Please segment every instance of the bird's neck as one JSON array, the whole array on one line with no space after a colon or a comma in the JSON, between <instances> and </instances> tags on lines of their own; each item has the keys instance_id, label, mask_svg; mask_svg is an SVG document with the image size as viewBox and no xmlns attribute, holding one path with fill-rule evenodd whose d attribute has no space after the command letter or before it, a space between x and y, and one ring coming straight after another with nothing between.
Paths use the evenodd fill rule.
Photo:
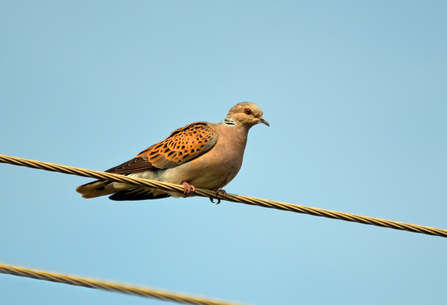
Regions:
<instances>
[{"instance_id":1,"label":"bird's neck","mask_svg":"<svg viewBox=\"0 0 447 305\"><path fill-rule=\"evenodd\" d=\"M233 117L229 116L227 116L221 124L225 126L231 127L235 127L238 129L244 129L246 133L248 133L249 129L253 126L246 123L244 123L238 120Z\"/></svg>"},{"instance_id":2,"label":"bird's neck","mask_svg":"<svg viewBox=\"0 0 447 305\"><path fill-rule=\"evenodd\" d=\"M227 117L220 125L222 132L225 136L229 138L237 145L241 145L245 148L247 141L248 132L251 126L247 126L242 124L234 119L230 117Z\"/></svg>"}]
</instances>

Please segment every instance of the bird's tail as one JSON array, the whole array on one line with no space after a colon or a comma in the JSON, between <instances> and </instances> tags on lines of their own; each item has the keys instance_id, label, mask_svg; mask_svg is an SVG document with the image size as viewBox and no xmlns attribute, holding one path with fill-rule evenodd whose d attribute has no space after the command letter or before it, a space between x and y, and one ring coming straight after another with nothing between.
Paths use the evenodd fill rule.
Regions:
<instances>
[{"instance_id":1,"label":"bird's tail","mask_svg":"<svg viewBox=\"0 0 447 305\"><path fill-rule=\"evenodd\" d=\"M95 181L76 187L76 191L81 194L83 198L93 198L106 195L112 194L118 191L115 189L117 188L113 187L113 183L109 181Z\"/></svg>"}]
</instances>

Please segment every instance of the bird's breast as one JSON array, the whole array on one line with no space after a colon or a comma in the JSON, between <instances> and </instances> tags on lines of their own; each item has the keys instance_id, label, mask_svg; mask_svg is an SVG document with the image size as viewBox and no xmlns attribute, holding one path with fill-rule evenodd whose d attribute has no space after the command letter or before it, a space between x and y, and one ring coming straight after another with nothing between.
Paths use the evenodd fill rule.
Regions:
<instances>
[{"instance_id":1,"label":"bird's breast","mask_svg":"<svg viewBox=\"0 0 447 305\"><path fill-rule=\"evenodd\" d=\"M228 140L227 135L220 135L217 143L211 150L197 158L179 166L159 172L157 180L180 184L185 181L199 188L212 189L222 188L230 182L238 173L242 165L243 157L246 141L243 137L240 142L236 136Z\"/></svg>"}]
</instances>

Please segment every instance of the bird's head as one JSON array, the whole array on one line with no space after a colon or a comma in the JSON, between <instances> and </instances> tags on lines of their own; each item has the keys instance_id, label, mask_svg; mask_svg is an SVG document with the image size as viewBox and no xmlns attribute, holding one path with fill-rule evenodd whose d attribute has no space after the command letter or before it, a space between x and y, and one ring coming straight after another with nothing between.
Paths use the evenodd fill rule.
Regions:
<instances>
[{"instance_id":1,"label":"bird's head","mask_svg":"<svg viewBox=\"0 0 447 305\"><path fill-rule=\"evenodd\" d=\"M224 123L228 123L228 125L232 125L241 124L241 125L249 128L257 124L262 123L268 126L270 126L268 122L262 118L263 112L256 104L249 102L241 102L232 107L229 112L226 119L225 119Z\"/></svg>"}]
</instances>

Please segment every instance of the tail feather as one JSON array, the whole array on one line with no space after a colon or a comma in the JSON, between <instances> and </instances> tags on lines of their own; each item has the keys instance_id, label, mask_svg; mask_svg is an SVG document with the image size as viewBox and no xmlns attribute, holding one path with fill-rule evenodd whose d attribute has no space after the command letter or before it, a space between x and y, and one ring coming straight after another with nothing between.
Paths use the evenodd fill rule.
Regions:
<instances>
[{"instance_id":1,"label":"tail feather","mask_svg":"<svg viewBox=\"0 0 447 305\"><path fill-rule=\"evenodd\" d=\"M81 194L83 198L94 198L106 195L112 195L108 197L112 200L120 201L125 200L135 200L156 199L170 197L171 195L166 193L162 193L148 188L143 188L137 187L127 184L108 181L101 181L97 180L77 187L76 191Z\"/></svg>"},{"instance_id":2,"label":"tail feather","mask_svg":"<svg viewBox=\"0 0 447 305\"><path fill-rule=\"evenodd\" d=\"M113 187L112 182L108 181L94 181L80 186L76 188L76 191L81 194L83 198L93 198L105 195L114 194L117 190Z\"/></svg>"},{"instance_id":3,"label":"tail feather","mask_svg":"<svg viewBox=\"0 0 447 305\"><path fill-rule=\"evenodd\" d=\"M133 188L135 189L131 189L123 191L118 192L109 197L109 199L116 201L127 201L142 200L159 199L163 198L170 197L170 195L165 193L163 194L154 195L151 190L150 190L146 188Z\"/></svg>"}]
</instances>

